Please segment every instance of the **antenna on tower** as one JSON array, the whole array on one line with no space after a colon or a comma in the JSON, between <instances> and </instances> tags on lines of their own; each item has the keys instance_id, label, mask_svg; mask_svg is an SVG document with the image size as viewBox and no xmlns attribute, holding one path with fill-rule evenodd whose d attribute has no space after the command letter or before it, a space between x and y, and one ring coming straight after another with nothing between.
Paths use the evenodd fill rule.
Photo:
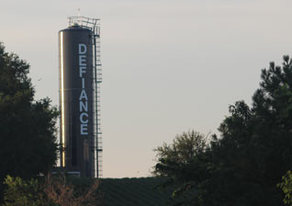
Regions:
<instances>
[{"instance_id":1,"label":"antenna on tower","mask_svg":"<svg viewBox=\"0 0 292 206\"><path fill-rule=\"evenodd\" d=\"M79 21L78 22L79 26L81 22L80 17L80 8L78 8L78 12L77 17Z\"/></svg>"}]
</instances>

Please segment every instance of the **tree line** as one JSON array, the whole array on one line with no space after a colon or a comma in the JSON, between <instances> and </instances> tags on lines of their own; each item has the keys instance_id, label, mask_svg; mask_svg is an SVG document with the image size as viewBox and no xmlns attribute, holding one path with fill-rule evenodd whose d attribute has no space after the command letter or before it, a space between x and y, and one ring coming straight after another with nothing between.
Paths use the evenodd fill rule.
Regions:
<instances>
[{"instance_id":1,"label":"tree line","mask_svg":"<svg viewBox=\"0 0 292 206\"><path fill-rule=\"evenodd\" d=\"M167 180L162 186L175 188L172 194L173 205L230 206L245 206L262 205L269 206L292 205L292 177L291 173L292 165L292 59L284 55L282 67L270 62L270 68L262 70L260 85L252 97L252 105L248 105L243 101L238 101L229 107L229 114L219 126L219 135L206 136L198 132L190 131L177 136L171 144L164 144L156 148L157 160L154 170L155 176L164 176ZM56 107L52 107L50 99L46 98L39 100L34 99L35 90L28 75L30 65L15 54L6 52L4 46L0 43L0 200L5 205L71 205L70 201L83 205L90 205L88 201L92 201L96 194L93 190L97 188L96 183L87 185L89 190L82 186L76 188L65 179L53 179L39 178L42 176L46 177L56 162L58 150L56 142L56 121L59 113ZM82 192L78 188L83 188ZM85 196L89 198L82 199Z\"/></svg>"},{"instance_id":2,"label":"tree line","mask_svg":"<svg viewBox=\"0 0 292 206\"><path fill-rule=\"evenodd\" d=\"M276 66L272 61L268 69L262 69L260 85L252 97L251 107L243 101L238 101L233 105L229 106L229 114L219 126L220 135L213 135L209 138L202 134L192 131L186 132L176 137L172 144L165 144L156 148L157 162L154 169L154 173L159 176L167 176L168 180L165 185L175 185L177 189L173 190L174 205L228 206L255 206L262 205L269 206L292 205L292 176L290 171L292 167L292 60L287 56L283 56L283 66Z\"/></svg>"}]
</instances>

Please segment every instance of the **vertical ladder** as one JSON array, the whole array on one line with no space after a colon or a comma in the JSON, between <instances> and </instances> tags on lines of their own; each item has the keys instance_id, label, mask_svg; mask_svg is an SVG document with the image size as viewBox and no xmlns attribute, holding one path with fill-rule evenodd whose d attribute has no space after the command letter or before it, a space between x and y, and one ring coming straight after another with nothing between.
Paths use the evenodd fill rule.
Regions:
<instances>
[{"instance_id":1,"label":"vertical ladder","mask_svg":"<svg viewBox=\"0 0 292 206\"><path fill-rule=\"evenodd\" d=\"M102 150L103 152L102 143L101 121L100 108L100 85L102 81L102 67L100 56L100 34L99 27L96 27L94 31L94 40L93 38L94 44L94 86L95 106L94 104L95 112L95 127L94 131L95 135L94 140L94 153L95 169L94 173L96 178L98 178L102 177Z\"/></svg>"}]
</instances>

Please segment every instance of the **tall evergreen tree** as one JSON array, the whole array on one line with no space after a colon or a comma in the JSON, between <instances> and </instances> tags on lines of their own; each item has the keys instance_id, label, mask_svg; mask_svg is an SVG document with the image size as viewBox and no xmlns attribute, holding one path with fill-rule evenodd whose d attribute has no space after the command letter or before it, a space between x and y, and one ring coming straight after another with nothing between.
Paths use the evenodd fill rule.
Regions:
<instances>
[{"instance_id":1,"label":"tall evergreen tree","mask_svg":"<svg viewBox=\"0 0 292 206\"><path fill-rule=\"evenodd\" d=\"M230 107L231 115L224 120L219 129L221 133L221 139L214 143L212 148L213 156L213 161L216 166L225 168L215 174L225 182L217 187L217 191L226 191L224 198L220 197L224 202L241 205L282 205L281 194L276 185L281 181L281 177L292 167L292 64L291 60L288 56L284 56L283 66L281 67L271 63L269 69L262 70L260 87L253 95L251 109L242 101ZM223 177L229 176L228 179Z\"/></svg>"},{"instance_id":2,"label":"tall evergreen tree","mask_svg":"<svg viewBox=\"0 0 292 206\"><path fill-rule=\"evenodd\" d=\"M228 206L256 206L260 205L271 206L278 206L283 204L281 192L277 187L277 183L281 182L281 178L287 171L292 169L292 61L288 56L284 56L283 66L281 67L271 63L269 69L262 70L260 86L253 95L251 108L243 101L239 101L229 107L230 115L224 119L219 128L220 133L220 138L214 137L209 146L200 154L193 159L200 159L199 163L194 161L194 165L188 172L177 169L173 176L178 177L185 174L194 174L189 176L194 183L196 192L192 194L194 202L200 205L215 206L219 206L223 205ZM205 175L196 174L198 166L204 167ZM168 167L163 167L167 171L162 171L164 175L174 179L168 175ZM162 163L160 158L156 167L156 172Z\"/></svg>"}]
</instances>

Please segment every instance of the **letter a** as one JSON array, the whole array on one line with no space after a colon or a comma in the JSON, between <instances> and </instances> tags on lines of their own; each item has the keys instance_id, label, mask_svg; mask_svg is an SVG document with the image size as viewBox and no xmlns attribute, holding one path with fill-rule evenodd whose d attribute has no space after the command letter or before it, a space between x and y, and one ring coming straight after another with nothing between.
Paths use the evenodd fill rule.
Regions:
<instances>
[{"instance_id":1,"label":"letter a","mask_svg":"<svg viewBox=\"0 0 292 206\"><path fill-rule=\"evenodd\" d=\"M79 98L80 102L82 99L88 100L87 94L86 94L85 90L82 90Z\"/></svg>"}]
</instances>

